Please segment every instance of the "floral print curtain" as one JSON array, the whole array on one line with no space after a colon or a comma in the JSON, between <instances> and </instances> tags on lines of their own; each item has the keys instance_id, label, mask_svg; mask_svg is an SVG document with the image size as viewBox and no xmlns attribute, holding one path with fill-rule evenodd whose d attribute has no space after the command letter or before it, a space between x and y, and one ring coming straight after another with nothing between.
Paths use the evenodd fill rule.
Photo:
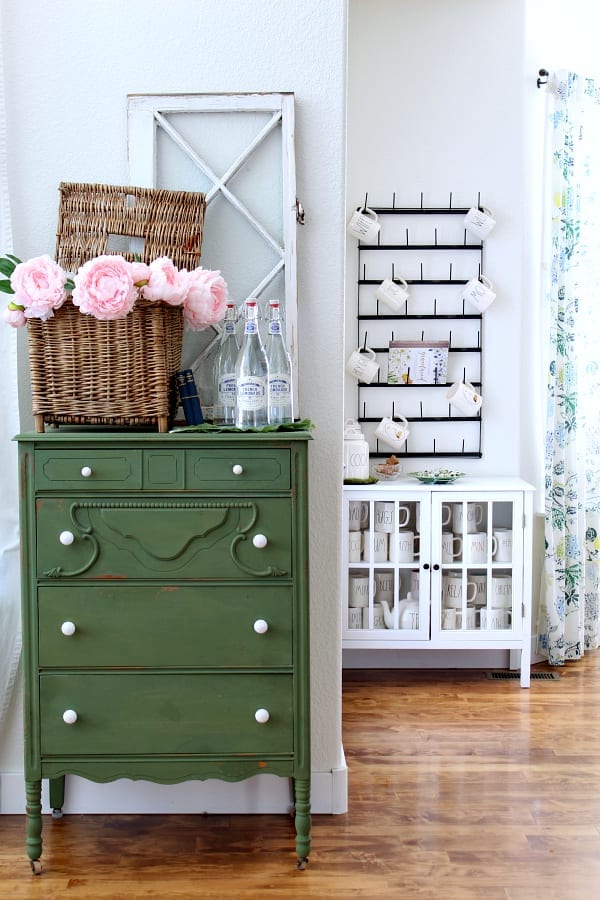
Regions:
<instances>
[{"instance_id":1,"label":"floral print curtain","mask_svg":"<svg viewBox=\"0 0 600 900\"><path fill-rule=\"evenodd\" d=\"M546 186L544 293L545 333L542 338L547 348L547 393L545 467L545 553L537 648L554 665L581 658L585 651L599 646L600 542L600 83L573 73L555 73L547 84Z\"/></svg>"}]
</instances>

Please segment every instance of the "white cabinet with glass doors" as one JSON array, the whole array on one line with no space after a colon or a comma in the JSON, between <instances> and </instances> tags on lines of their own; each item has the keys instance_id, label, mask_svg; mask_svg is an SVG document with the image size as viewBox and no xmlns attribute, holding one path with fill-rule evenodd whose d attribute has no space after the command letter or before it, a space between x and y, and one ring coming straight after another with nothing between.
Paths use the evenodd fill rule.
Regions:
<instances>
[{"instance_id":1,"label":"white cabinet with glass doors","mask_svg":"<svg viewBox=\"0 0 600 900\"><path fill-rule=\"evenodd\" d=\"M425 648L430 649L506 649L511 651L511 665L520 666L522 687L529 686L530 672L532 505L533 487L520 479L465 477L450 485L424 485L409 478L371 486L349 485L344 487L343 520L344 550L343 649Z\"/></svg>"}]
</instances>

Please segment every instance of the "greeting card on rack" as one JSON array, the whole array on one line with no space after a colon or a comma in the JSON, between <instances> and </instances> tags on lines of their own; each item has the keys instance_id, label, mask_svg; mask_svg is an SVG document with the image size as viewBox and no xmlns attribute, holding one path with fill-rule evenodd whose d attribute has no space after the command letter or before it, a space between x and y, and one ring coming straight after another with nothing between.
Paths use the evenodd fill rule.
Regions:
<instances>
[{"instance_id":1,"label":"greeting card on rack","mask_svg":"<svg viewBox=\"0 0 600 900\"><path fill-rule=\"evenodd\" d=\"M449 341L390 341L388 359L388 383L400 385L405 384L421 385L442 384L446 383Z\"/></svg>"}]
</instances>

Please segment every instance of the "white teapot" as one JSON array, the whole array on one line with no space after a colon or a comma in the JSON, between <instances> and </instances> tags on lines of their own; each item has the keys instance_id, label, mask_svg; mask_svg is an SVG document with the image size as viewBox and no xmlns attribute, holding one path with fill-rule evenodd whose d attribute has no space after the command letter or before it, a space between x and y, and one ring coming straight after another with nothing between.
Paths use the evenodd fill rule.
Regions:
<instances>
[{"instance_id":1,"label":"white teapot","mask_svg":"<svg viewBox=\"0 0 600 900\"><path fill-rule=\"evenodd\" d=\"M362 433L360 426L356 420L352 419L347 419L345 424L344 437L344 479L357 479L366 480L369 476L369 446Z\"/></svg>"},{"instance_id":2,"label":"white teapot","mask_svg":"<svg viewBox=\"0 0 600 900\"><path fill-rule=\"evenodd\" d=\"M389 602L385 600L380 601L382 607L386 628L391 629L417 629L419 626L419 604L418 600L412 598L412 594L408 592L406 598L402 600L394 602L393 608L390 608Z\"/></svg>"}]
</instances>

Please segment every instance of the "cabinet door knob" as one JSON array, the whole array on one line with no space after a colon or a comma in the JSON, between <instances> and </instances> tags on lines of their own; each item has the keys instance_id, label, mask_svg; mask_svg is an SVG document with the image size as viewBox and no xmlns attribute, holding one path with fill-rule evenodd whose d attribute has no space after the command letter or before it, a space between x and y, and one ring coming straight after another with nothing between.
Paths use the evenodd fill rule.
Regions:
<instances>
[{"instance_id":1,"label":"cabinet door knob","mask_svg":"<svg viewBox=\"0 0 600 900\"><path fill-rule=\"evenodd\" d=\"M244 470L242 465L238 464L235 464L232 468L232 470L233 474L239 476L239 475L243 474Z\"/></svg>"},{"instance_id":2,"label":"cabinet door knob","mask_svg":"<svg viewBox=\"0 0 600 900\"><path fill-rule=\"evenodd\" d=\"M261 549L267 546L268 541L266 536L262 534L256 534L252 540L254 547Z\"/></svg>"},{"instance_id":3,"label":"cabinet door knob","mask_svg":"<svg viewBox=\"0 0 600 900\"><path fill-rule=\"evenodd\" d=\"M269 627L267 622L263 619L259 619L254 622L253 629L258 634L263 634L267 632Z\"/></svg>"},{"instance_id":4,"label":"cabinet door knob","mask_svg":"<svg viewBox=\"0 0 600 900\"><path fill-rule=\"evenodd\" d=\"M64 722L69 725L71 725L77 722L78 718L77 711L70 709L66 709L63 713L62 717Z\"/></svg>"},{"instance_id":5,"label":"cabinet door knob","mask_svg":"<svg viewBox=\"0 0 600 900\"><path fill-rule=\"evenodd\" d=\"M60 543L65 546L70 546L74 541L74 535L71 531L65 530L60 533L59 538Z\"/></svg>"},{"instance_id":6,"label":"cabinet door knob","mask_svg":"<svg viewBox=\"0 0 600 900\"><path fill-rule=\"evenodd\" d=\"M91 467L86 465L82 467L81 471L81 475L85 478L89 478L92 474L92 469Z\"/></svg>"},{"instance_id":7,"label":"cabinet door knob","mask_svg":"<svg viewBox=\"0 0 600 900\"><path fill-rule=\"evenodd\" d=\"M439 571L440 567L440 565L436 563L436 564L433 565L433 570L435 571Z\"/></svg>"},{"instance_id":8,"label":"cabinet door knob","mask_svg":"<svg viewBox=\"0 0 600 900\"><path fill-rule=\"evenodd\" d=\"M268 710L261 708L255 712L255 718L256 722L260 724L264 724L269 721L270 717Z\"/></svg>"},{"instance_id":9,"label":"cabinet door knob","mask_svg":"<svg viewBox=\"0 0 600 900\"><path fill-rule=\"evenodd\" d=\"M64 621L61 626L61 631L63 635L68 636L72 636L76 631L76 624L70 621Z\"/></svg>"},{"instance_id":10,"label":"cabinet door knob","mask_svg":"<svg viewBox=\"0 0 600 900\"><path fill-rule=\"evenodd\" d=\"M423 565L423 569L425 570L429 570L430 567L428 563L424 563Z\"/></svg>"}]
</instances>

